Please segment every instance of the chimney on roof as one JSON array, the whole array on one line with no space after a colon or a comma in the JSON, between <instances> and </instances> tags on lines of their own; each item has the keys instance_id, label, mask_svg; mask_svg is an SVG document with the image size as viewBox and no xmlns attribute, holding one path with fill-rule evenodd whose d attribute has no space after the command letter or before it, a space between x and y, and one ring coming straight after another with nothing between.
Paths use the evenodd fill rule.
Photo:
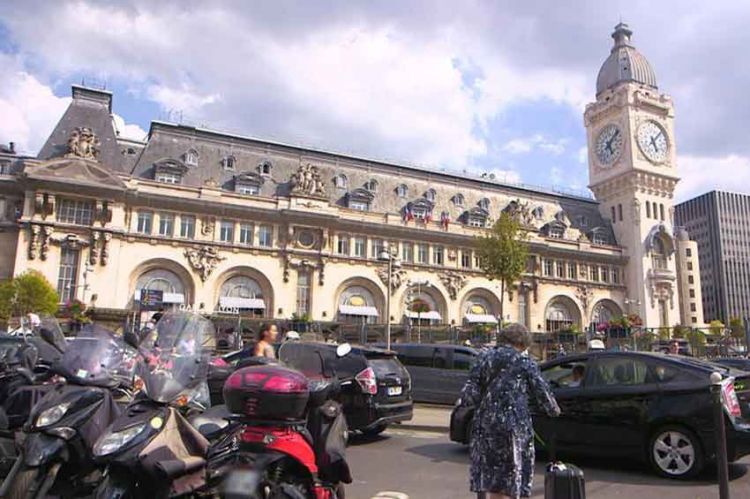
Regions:
<instances>
[{"instance_id":1,"label":"chimney on roof","mask_svg":"<svg viewBox=\"0 0 750 499\"><path fill-rule=\"evenodd\" d=\"M15 142L11 141L9 143L9 151L11 154L15 154L16 153L15 146Z\"/></svg>"},{"instance_id":2,"label":"chimney on roof","mask_svg":"<svg viewBox=\"0 0 750 499\"><path fill-rule=\"evenodd\" d=\"M112 92L101 89L98 89L74 84L72 87L72 95L74 102L82 102L93 103L106 106L110 114L112 111Z\"/></svg>"}]
</instances>

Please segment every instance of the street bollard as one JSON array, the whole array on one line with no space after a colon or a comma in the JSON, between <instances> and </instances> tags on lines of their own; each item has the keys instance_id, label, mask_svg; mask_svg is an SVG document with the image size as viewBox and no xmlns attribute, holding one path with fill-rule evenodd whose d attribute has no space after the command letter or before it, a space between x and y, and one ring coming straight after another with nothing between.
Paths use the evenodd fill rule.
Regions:
<instances>
[{"instance_id":1,"label":"street bollard","mask_svg":"<svg viewBox=\"0 0 750 499\"><path fill-rule=\"evenodd\" d=\"M710 375L714 414L714 418L716 449L716 458L719 487L719 495L720 499L729 499L729 489L728 466L725 429L724 410L722 400L722 377L720 373L715 372Z\"/></svg>"}]
</instances>

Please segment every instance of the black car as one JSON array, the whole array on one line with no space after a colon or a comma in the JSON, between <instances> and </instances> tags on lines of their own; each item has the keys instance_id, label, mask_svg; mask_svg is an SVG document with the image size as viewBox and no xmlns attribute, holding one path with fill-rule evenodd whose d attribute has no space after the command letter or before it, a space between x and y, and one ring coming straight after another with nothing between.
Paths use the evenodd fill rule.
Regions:
<instances>
[{"instance_id":1,"label":"black car","mask_svg":"<svg viewBox=\"0 0 750 499\"><path fill-rule=\"evenodd\" d=\"M468 376L469 368L477 355L478 351L470 347L456 345L438 344L399 344L391 344L391 349L396 352L401 363L405 366L411 377L412 383L412 395L415 402L425 402L443 404L454 404Z\"/></svg>"},{"instance_id":2,"label":"black car","mask_svg":"<svg viewBox=\"0 0 750 499\"><path fill-rule=\"evenodd\" d=\"M731 368L738 369L744 371L750 371L750 359L746 358L738 357L731 358L718 358L711 361Z\"/></svg>"},{"instance_id":3,"label":"black car","mask_svg":"<svg viewBox=\"0 0 750 499\"><path fill-rule=\"evenodd\" d=\"M339 378L345 378L353 380L342 385L341 398L349 430L356 430L369 435L379 434L387 428L388 424L411 420L413 413L413 403L411 391L411 379L409 373L399 361L394 352L378 348L354 346L349 354L343 357L337 357L335 344L302 341L282 344L284 349L304 349L304 356L312 357L320 354L327 366L331 366ZM223 403L222 391L223 383L230 373L239 368L259 362L268 362L268 360L251 356L250 350L224 355L222 366L213 365L209 371L209 383L212 405Z\"/></svg>"},{"instance_id":4,"label":"black car","mask_svg":"<svg viewBox=\"0 0 750 499\"><path fill-rule=\"evenodd\" d=\"M699 473L706 463L715 458L714 429L709 377L713 371L722 374L729 460L734 461L750 453L750 374L688 357L638 352L593 352L586 354L572 355L541 364L542 373L552 387L562 411L560 418L534 415L534 428L541 441L548 442L554 436L558 451L578 454L625 457L645 460L661 475L674 478L687 478ZM454 409L451 419L451 440L467 444L472 415L470 411Z\"/></svg>"}]
</instances>

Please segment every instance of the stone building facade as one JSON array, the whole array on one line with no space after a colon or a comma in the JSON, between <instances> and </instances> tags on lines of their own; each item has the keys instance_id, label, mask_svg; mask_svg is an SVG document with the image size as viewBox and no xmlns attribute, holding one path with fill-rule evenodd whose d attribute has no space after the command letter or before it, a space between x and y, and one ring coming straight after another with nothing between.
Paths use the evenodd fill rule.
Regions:
<instances>
[{"instance_id":1,"label":"stone building facade","mask_svg":"<svg viewBox=\"0 0 750 499\"><path fill-rule=\"evenodd\" d=\"M656 109L671 141L671 100L655 93L655 82L617 78L607 82L585 114L590 137L592 189L600 201L498 183L487 177L472 177L343 155L171 123L152 122L147 139L141 143L118 138L112 124L112 95L106 91L74 86L72 103L36 158L22 158L10 153L0 154L0 243L7 249L0 257L0 274L8 276L33 268L56 284L63 300L78 298L100 307L133 310L146 290L158 291L165 307L189 307L207 312L236 313L279 319L298 314L322 321L354 322L415 322L460 325L497 322L501 299L505 299L505 318L541 331L581 328L630 312L642 315L649 326L670 326L680 321L671 215L671 193L675 181L672 146L669 169L639 168L627 153L620 153L623 176L612 175L616 168L601 168L594 151L600 130L611 116L622 122L620 133L633 135L631 109ZM525 276L501 297L498 284L487 279L478 268L473 248L474 239L504 211L512 213L529 231L531 256ZM380 257L386 247L397 261L389 279L387 263ZM646 88L655 95L638 101ZM651 263L658 257L663 265L656 271ZM643 202L649 204L649 217L643 216ZM385 308L390 293L390 315Z\"/></svg>"}]
</instances>

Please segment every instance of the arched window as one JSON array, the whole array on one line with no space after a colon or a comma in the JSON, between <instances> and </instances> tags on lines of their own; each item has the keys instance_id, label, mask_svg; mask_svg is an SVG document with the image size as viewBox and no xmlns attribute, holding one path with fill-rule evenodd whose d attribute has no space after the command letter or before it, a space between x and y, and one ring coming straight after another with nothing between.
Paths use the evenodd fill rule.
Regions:
<instances>
[{"instance_id":1,"label":"arched window","mask_svg":"<svg viewBox=\"0 0 750 499\"><path fill-rule=\"evenodd\" d=\"M189 149L184 155L184 163L189 166L197 166L198 162L198 152L194 149Z\"/></svg>"},{"instance_id":2,"label":"arched window","mask_svg":"<svg viewBox=\"0 0 750 499\"><path fill-rule=\"evenodd\" d=\"M225 311L229 309L244 311L248 311L256 316L262 316L266 307L262 290L258 282L254 279L245 275L237 275L225 281L221 286L219 300L219 309Z\"/></svg>"},{"instance_id":3,"label":"arched window","mask_svg":"<svg viewBox=\"0 0 750 499\"><path fill-rule=\"evenodd\" d=\"M425 199L430 200L428 201L434 202L435 200L436 195L436 191L432 188L427 190L424 194Z\"/></svg>"},{"instance_id":4,"label":"arched window","mask_svg":"<svg viewBox=\"0 0 750 499\"><path fill-rule=\"evenodd\" d=\"M348 188L348 178L343 174L338 174L333 179L335 188L344 189Z\"/></svg>"},{"instance_id":5,"label":"arched window","mask_svg":"<svg viewBox=\"0 0 750 499\"><path fill-rule=\"evenodd\" d=\"M230 155L231 156L227 156L222 159L222 165L225 170L233 170L235 169L236 161L235 157Z\"/></svg>"},{"instance_id":6,"label":"arched window","mask_svg":"<svg viewBox=\"0 0 750 499\"><path fill-rule=\"evenodd\" d=\"M545 319L546 319L546 328L548 332L558 331L569 328L573 323L572 315L564 303L558 301L553 303L548 306Z\"/></svg>"},{"instance_id":7,"label":"arched window","mask_svg":"<svg viewBox=\"0 0 750 499\"><path fill-rule=\"evenodd\" d=\"M478 202L479 207L485 210L489 211L490 204L490 200L487 198L483 198Z\"/></svg>"},{"instance_id":8,"label":"arched window","mask_svg":"<svg viewBox=\"0 0 750 499\"><path fill-rule=\"evenodd\" d=\"M465 202L464 197L462 194L458 193L453 196L452 200L454 205L458 207L463 207Z\"/></svg>"},{"instance_id":9,"label":"arched window","mask_svg":"<svg viewBox=\"0 0 750 499\"><path fill-rule=\"evenodd\" d=\"M408 187L404 184L400 184L396 189L396 190L398 197L402 198L406 198L408 195Z\"/></svg>"},{"instance_id":10,"label":"arched window","mask_svg":"<svg viewBox=\"0 0 750 499\"><path fill-rule=\"evenodd\" d=\"M365 189L373 193L377 191L378 186L378 182L374 179L369 179L365 184Z\"/></svg>"},{"instance_id":11,"label":"arched window","mask_svg":"<svg viewBox=\"0 0 750 499\"><path fill-rule=\"evenodd\" d=\"M371 292L363 286L351 286L342 291L339 302L338 314L340 322L355 324L374 323L378 321L379 314L375 300Z\"/></svg>"},{"instance_id":12,"label":"arched window","mask_svg":"<svg viewBox=\"0 0 750 499\"><path fill-rule=\"evenodd\" d=\"M178 275L169 270L161 268L156 268L148 271L140 275L136 282L136 299L140 299L142 293L148 290L162 292L162 301L164 304L179 305L186 303L184 284Z\"/></svg>"},{"instance_id":13,"label":"arched window","mask_svg":"<svg viewBox=\"0 0 750 499\"><path fill-rule=\"evenodd\" d=\"M272 170L273 166L270 161L265 161L259 165L258 168L259 173L263 175L270 175Z\"/></svg>"}]
</instances>

